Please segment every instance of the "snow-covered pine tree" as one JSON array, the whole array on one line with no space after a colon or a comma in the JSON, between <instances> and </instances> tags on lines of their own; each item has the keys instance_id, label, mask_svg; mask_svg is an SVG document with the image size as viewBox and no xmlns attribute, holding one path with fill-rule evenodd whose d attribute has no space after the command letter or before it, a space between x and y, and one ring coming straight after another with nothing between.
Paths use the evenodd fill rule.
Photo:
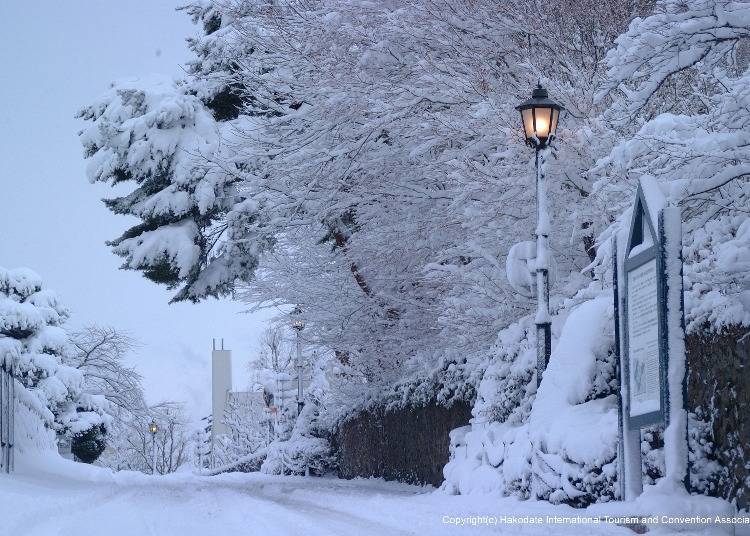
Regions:
<instances>
[{"instance_id":1,"label":"snow-covered pine tree","mask_svg":"<svg viewBox=\"0 0 750 536\"><path fill-rule=\"evenodd\" d=\"M112 184L131 183L135 186L129 194L104 201L113 213L135 216L142 221L109 243L115 253L124 258L123 268L142 271L145 276L155 282L179 289L173 300L198 300L206 296L221 296L231 291L236 280L248 280L252 278L260 253L270 246L270 239L265 233L261 204L244 198L237 186L237 171L231 151L222 146L221 125L191 85L161 79L139 80L118 82L95 103L81 110L77 116L92 123L80 133L86 157L91 159L88 169L89 181Z\"/></svg>"},{"instance_id":2,"label":"snow-covered pine tree","mask_svg":"<svg viewBox=\"0 0 750 536\"><path fill-rule=\"evenodd\" d=\"M18 402L39 418L46 428L72 436L102 425L106 419L104 397L85 393L83 387L83 376L80 371L64 364L67 357L72 351L63 325L68 316L67 311L53 292L44 288L38 275L27 269L7 270L0 267L0 358L11 367L22 388L16 391Z\"/></svg>"}]
</instances>

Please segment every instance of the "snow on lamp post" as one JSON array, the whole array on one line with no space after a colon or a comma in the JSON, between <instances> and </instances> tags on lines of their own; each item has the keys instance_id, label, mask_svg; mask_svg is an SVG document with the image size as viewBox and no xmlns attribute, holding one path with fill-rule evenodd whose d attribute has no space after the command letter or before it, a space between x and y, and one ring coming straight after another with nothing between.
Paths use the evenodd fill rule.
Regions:
<instances>
[{"instance_id":1,"label":"snow on lamp post","mask_svg":"<svg viewBox=\"0 0 750 536\"><path fill-rule=\"evenodd\" d=\"M152 435L152 475L156 474L156 462L157 458L156 453L156 435L158 431L158 427L156 421L153 419L149 425L149 431Z\"/></svg>"},{"instance_id":2,"label":"snow on lamp post","mask_svg":"<svg viewBox=\"0 0 750 536\"><path fill-rule=\"evenodd\" d=\"M536 189L537 224L535 232L536 238L536 249L534 263L536 286L537 308L535 319L537 340L537 384L541 382L542 374L548 364L551 352L551 320L549 310L550 266L552 261L549 254L548 241L550 230L550 221L547 206L545 171L545 162L551 142L555 139L559 115L562 107L550 99L547 91L539 83L532 93L532 97L515 108L520 112L527 145L535 149Z\"/></svg>"},{"instance_id":3,"label":"snow on lamp post","mask_svg":"<svg viewBox=\"0 0 750 536\"><path fill-rule=\"evenodd\" d=\"M297 332L296 341L296 366L298 378L297 379L298 387L297 402L298 416L301 412L304 404L303 397L303 380L302 375L303 371L301 351L301 333L305 326L304 321L298 317L293 319L292 324L292 328ZM292 314L301 315L301 310L298 306Z\"/></svg>"}]
</instances>

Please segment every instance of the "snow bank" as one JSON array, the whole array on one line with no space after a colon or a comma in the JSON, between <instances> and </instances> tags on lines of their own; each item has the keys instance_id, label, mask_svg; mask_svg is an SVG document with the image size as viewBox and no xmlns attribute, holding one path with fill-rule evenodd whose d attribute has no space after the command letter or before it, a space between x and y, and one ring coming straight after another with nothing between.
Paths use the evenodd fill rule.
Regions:
<instances>
[{"instance_id":1,"label":"snow bank","mask_svg":"<svg viewBox=\"0 0 750 536\"><path fill-rule=\"evenodd\" d=\"M535 399L529 421L529 434L533 451L534 493L537 497L559 502L608 500L614 496L613 480L616 474L617 412L616 398L612 393L602 398L594 398L595 382L601 368L609 376L613 375L612 359L607 359L613 348L613 304L611 294L606 293L600 297L582 304L572 311L566 322Z\"/></svg>"}]
</instances>

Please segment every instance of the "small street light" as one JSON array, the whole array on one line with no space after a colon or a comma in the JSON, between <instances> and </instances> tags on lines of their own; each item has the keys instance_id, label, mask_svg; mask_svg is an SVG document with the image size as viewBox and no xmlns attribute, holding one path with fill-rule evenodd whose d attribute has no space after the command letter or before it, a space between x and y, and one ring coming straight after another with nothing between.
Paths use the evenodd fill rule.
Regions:
<instances>
[{"instance_id":1,"label":"small street light","mask_svg":"<svg viewBox=\"0 0 750 536\"><path fill-rule=\"evenodd\" d=\"M156 474L156 459L157 461L156 452L156 435L158 431L158 427L154 418L148 426L149 431L152 435L152 475Z\"/></svg>"},{"instance_id":2,"label":"small street light","mask_svg":"<svg viewBox=\"0 0 750 536\"><path fill-rule=\"evenodd\" d=\"M297 316L292 319L292 327L297 333L297 347L296 366L298 377L298 392L297 397L298 415L300 414L304 405L303 382L302 373L303 375L303 370L301 350L301 333L305 326L304 321L299 316L302 312L301 308L297 306L292 314Z\"/></svg>"},{"instance_id":3,"label":"small street light","mask_svg":"<svg viewBox=\"0 0 750 536\"><path fill-rule=\"evenodd\" d=\"M540 84L533 90L531 99L525 101L515 108L520 111L527 145L535 149L536 184L537 226L535 231L536 243L535 269L536 273L537 312L535 318L537 330L537 385L541 382L542 374L548 364L551 352L551 320L549 310L549 272L551 260L548 249L548 238L550 231L550 222L547 206L546 185L544 165L550 144L555 138L561 106L550 99L547 91Z\"/></svg>"},{"instance_id":4,"label":"small street light","mask_svg":"<svg viewBox=\"0 0 750 536\"><path fill-rule=\"evenodd\" d=\"M532 92L532 98L525 101L515 108L520 111L527 144L538 150L545 148L553 141L557 129L559 114L563 107L549 99L547 90L539 84Z\"/></svg>"}]
</instances>

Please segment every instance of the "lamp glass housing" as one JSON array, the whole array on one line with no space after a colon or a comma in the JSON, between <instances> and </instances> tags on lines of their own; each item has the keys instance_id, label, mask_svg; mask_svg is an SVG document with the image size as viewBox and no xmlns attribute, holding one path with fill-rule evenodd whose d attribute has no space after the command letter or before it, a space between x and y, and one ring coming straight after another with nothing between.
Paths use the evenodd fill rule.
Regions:
<instances>
[{"instance_id":1,"label":"lamp glass housing","mask_svg":"<svg viewBox=\"0 0 750 536\"><path fill-rule=\"evenodd\" d=\"M522 124L527 144L538 149L547 146L555 136L558 124L559 116L562 107L548 98L547 90L539 86L532 92L532 98L524 102L516 108L521 112Z\"/></svg>"},{"instance_id":2,"label":"lamp glass housing","mask_svg":"<svg viewBox=\"0 0 750 536\"><path fill-rule=\"evenodd\" d=\"M156 434L158 430L158 427L155 421L152 421L149 425L149 432L153 434Z\"/></svg>"}]
</instances>

